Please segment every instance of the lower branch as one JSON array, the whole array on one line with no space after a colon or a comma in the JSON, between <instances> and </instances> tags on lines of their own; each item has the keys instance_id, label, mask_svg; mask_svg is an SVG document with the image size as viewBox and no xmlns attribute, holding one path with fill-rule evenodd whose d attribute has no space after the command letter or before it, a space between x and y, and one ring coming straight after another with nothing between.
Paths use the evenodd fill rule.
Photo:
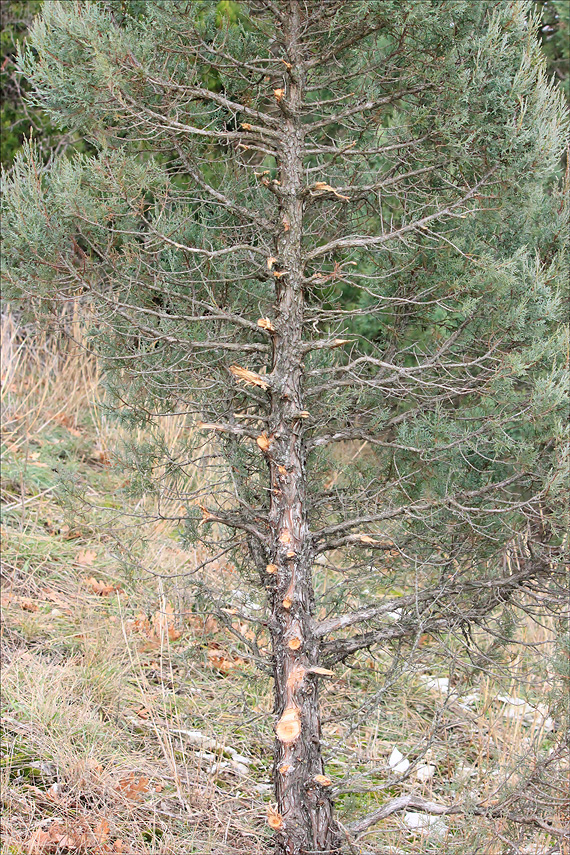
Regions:
<instances>
[{"instance_id":1,"label":"lower branch","mask_svg":"<svg viewBox=\"0 0 570 855\"><path fill-rule=\"evenodd\" d=\"M526 560L520 573L489 580L469 581L463 584L429 590L402 599L396 604L393 600L389 604L391 608L398 607L403 609L421 605L421 614L417 615L414 611L404 612L396 623L379 627L345 638L335 639L322 643L322 660L329 666L345 659L358 651L386 641L407 637L412 637L420 633L440 634L462 626L478 624L498 606L511 600L517 591L525 589L539 576L549 575L551 571L548 562L532 558ZM343 628L371 619L384 613L387 603L334 619L330 619L317 626L315 634L320 637L336 629ZM469 594L468 604L461 599L464 594Z\"/></svg>"},{"instance_id":2,"label":"lower branch","mask_svg":"<svg viewBox=\"0 0 570 855\"><path fill-rule=\"evenodd\" d=\"M394 813L410 809L432 815L458 815L481 816L489 818L503 818L519 824L533 825L547 831L554 836L564 836L568 834L568 828L559 828L548 823L541 817L525 814L515 814L499 806L444 805L424 799L413 794L409 794L395 798L377 810L346 827L351 834L361 834L378 822Z\"/></svg>"}]
</instances>

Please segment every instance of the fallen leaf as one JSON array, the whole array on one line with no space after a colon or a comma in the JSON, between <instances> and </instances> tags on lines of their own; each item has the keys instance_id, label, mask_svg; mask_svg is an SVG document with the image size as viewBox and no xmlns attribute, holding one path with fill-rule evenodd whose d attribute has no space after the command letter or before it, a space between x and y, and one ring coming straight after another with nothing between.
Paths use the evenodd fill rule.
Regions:
<instances>
[{"instance_id":1,"label":"fallen leaf","mask_svg":"<svg viewBox=\"0 0 570 855\"><path fill-rule=\"evenodd\" d=\"M167 603L164 608L164 611L156 611L152 618L152 634L159 640L167 637L171 642L181 637L181 632L175 626L175 616L173 608L171 604Z\"/></svg>"},{"instance_id":2,"label":"fallen leaf","mask_svg":"<svg viewBox=\"0 0 570 855\"><path fill-rule=\"evenodd\" d=\"M55 422L65 427L73 436L78 437L82 435L81 431L76 428L73 421L69 415L65 414L58 414L54 419Z\"/></svg>"},{"instance_id":3,"label":"fallen leaf","mask_svg":"<svg viewBox=\"0 0 570 855\"><path fill-rule=\"evenodd\" d=\"M148 792L149 779L143 775L139 775L138 779L135 773L131 772L127 778L120 780L116 788L128 798L134 801L140 801L142 795Z\"/></svg>"},{"instance_id":4,"label":"fallen leaf","mask_svg":"<svg viewBox=\"0 0 570 855\"><path fill-rule=\"evenodd\" d=\"M88 566L92 565L97 557L96 551L91 549L82 549L76 554L75 559L75 563L78 564Z\"/></svg>"},{"instance_id":5,"label":"fallen leaf","mask_svg":"<svg viewBox=\"0 0 570 855\"><path fill-rule=\"evenodd\" d=\"M151 631L151 625L149 620L147 616L142 613L137 614L132 622L132 626L135 631L143 632L148 633Z\"/></svg>"},{"instance_id":6,"label":"fallen leaf","mask_svg":"<svg viewBox=\"0 0 570 855\"><path fill-rule=\"evenodd\" d=\"M377 544L380 542L367 535L360 535L358 538L361 543L370 544Z\"/></svg>"},{"instance_id":7,"label":"fallen leaf","mask_svg":"<svg viewBox=\"0 0 570 855\"><path fill-rule=\"evenodd\" d=\"M48 798L54 801L58 801L61 787L61 785L55 782L47 789L46 794Z\"/></svg>"},{"instance_id":8,"label":"fallen leaf","mask_svg":"<svg viewBox=\"0 0 570 855\"><path fill-rule=\"evenodd\" d=\"M143 706L140 707L135 709L134 711L136 715L140 718L144 719L148 719L151 715L151 711L147 708Z\"/></svg>"},{"instance_id":9,"label":"fallen leaf","mask_svg":"<svg viewBox=\"0 0 570 855\"><path fill-rule=\"evenodd\" d=\"M57 851L60 852L66 851L77 852L79 847L84 841L84 835L80 835L78 838L69 834L64 834L57 842Z\"/></svg>"},{"instance_id":10,"label":"fallen leaf","mask_svg":"<svg viewBox=\"0 0 570 855\"><path fill-rule=\"evenodd\" d=\"M107 450L100 447L95 447L89 459L89 463L95 463L103 466L107 466L111 464L111 459Z\"/></svg>"},{"instance_id":11,"label":"fallen leaf","mask_svg":"<svg viewBox=\"0 0 570 855\"><path fill-rule=\"evenodd\" d=\"M86 586L90 588L93 593L99 596L107 596L112 593L121 591L121 588L112 584L106 583L102 580L98 580L94 577L91 577L84 580Z\"/></svg>"},{"instance_id":12,"label":"fallen leaf","mask_svg":"<svg viewBox=\"0 0 570 855\"><path fill-rule=\"evenodd\" d=\"M66 539L71 539L78 536L75 532L70 538L70 525L63 523L63 524L49 518L45 520L45 525L47 529L49 534L56 535L60 535Z\"/></svg>"},{"instance_id":13,"label":"fallen leaf","mask_svg":"<svg viewBox=\"0 0 570 855\"><path fill-rule=\"evenodd\" d=\"M186 616L186 622L191 629L202 635L213 634L219 630L219 625L215 618L210 616L206 618L192 613Z\"/></svg>"},{"instance_id":14,"label":"fallen leaf","mask_svg":"<svg viewBox=\"0 0 570 855\"><path fill-rule=\"evenodd\" d=\"M240 657L228 653L219 646L216 642L212 642L209 646L207 655L210 665L215 669L223 674L227 674L231 671L245 664L245 660Z\"/></svg>"},{"instance_id":15,"label":"fallen leaf","mask_svg":"<svg viewBox=\"0 0 570 855\"><path fill-rule=\"evenodd\" d=\"M68 851L77 851L83 840L67 832L57 819L55 822L51 823L48 829L38 828L27 842L27 855L48 855L48 853L62 853ZM83 834L79 833L80 838L83 838Z\"/></svg>"},{"instance_id":16,"label":"fallen leaf","mask_svg":"<svg viewBox=\"0 0 570 855\"><path fill-rule=\"evenodd\" d=\"M56 604L63 608L66 614L71 614L70 601L63 596L59 593L55 591L48 589L44 588L42 591L43 598L48 601Z\"/></svg>"},{"instance_id":17,"label":"fallen leaf","mask_svg":"<svg viewBox=\"0 0 570 855\"><path fill-rule=\"evenodd\" d=\"M50 832L39 828L33 834L27 842L27 850L26 848L27 855L42 855L46 850L46 846L49 845L52 840Z\"/></svg>"},{"instance_id":18,"label":"fallen leaf","mask_svg":"<svg viewBox=\"0 0 570 855\"><path fill-rule=\"evenodd\" d=\"M20 598L20 607L24 610L30 612L37 612L39 608L36 602L29 598Z\"/></svg>"},{"instance_id":19,"label":"fallen leaf","mask_svg":"<svg viewBox=\"0 0 570 855\"><path fill-rule=\"evenodd\" d=\"M93 832L99 844L105 843L109 836L110 828L107 819L103 817L99 821L95 827L94 826Z\"/></svg>"}]
</instances>

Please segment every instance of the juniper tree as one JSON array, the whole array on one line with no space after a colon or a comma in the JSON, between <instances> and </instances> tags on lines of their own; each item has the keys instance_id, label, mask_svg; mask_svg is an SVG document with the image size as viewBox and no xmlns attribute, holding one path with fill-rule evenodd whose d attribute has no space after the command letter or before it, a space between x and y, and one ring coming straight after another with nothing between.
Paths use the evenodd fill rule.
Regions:
<instances>
[{"instance_id":1,"label":"juniper tree","mask_svg":"<svg viewBox=\"0 0 570 855\"><path fill-rule=\"evenodd\" d=\"M530 3L405 0L245 0L238 2L46 2L20 63L50 120L80 132L98 154L64 158L42 170L30 145L6 182L4 221L6 278L11 296L44 307L81 298L96 315L93 339L121 405L143 421L162 411L194 414L193 449L168 459L169 516L211 548L206 562L230 554L236 569L265 592L275 704L275 840L281 853L341 851L320 741L319 683L331 668L367 648L411 648L421 633L447 635L485 624L503 603L515 604L552 583L562 489L565 358L561 304L565 216L555 176L564 142L563 98L546 78ZM324 565L337 581L328 591L314 589L315 569ZM159 453L142 456L145 484L151 491ZM507 547L523 535L527 546L516 567L508 560ZM381 816L381 811L353 826L361 831ZM245 639L260 660L264 652Z\"/></svg>"}]
</instances>

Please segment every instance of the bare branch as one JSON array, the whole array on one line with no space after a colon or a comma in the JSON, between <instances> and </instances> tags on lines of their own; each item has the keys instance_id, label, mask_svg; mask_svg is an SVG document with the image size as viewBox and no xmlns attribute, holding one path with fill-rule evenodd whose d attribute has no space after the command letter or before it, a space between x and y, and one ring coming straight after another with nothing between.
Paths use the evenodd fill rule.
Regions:
<instances>
[{"instance_id":1,"label":"bare branch","mask_svg":"<svg viewBox=\"0 0 570 855\"><path fill-rule=\"evenodd\" d=\"M478 191L486 182L497 168L493 168L460 199L454 203L438 210L432 214L405 225L388 233L378 236L352 236L336 239L306 254L305 262L327 254L336 249L361 248L369 249L395 239L410 232L416 231L431 222L453 215L459 208L476 195ZM463 214L455 214L455 216L463 216Z\"/></svg>"}]
</instances>

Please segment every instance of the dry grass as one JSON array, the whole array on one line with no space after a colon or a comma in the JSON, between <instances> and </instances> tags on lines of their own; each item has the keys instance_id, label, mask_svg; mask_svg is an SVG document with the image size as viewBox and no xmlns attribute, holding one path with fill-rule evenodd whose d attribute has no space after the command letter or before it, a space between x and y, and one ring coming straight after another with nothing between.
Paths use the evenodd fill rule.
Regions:
<instances>
[{"instance_id":1,"label":"dry grass","mask_svg":"<svg viewBox=\"0 0 570 855\"><path fill-rule=\"evenodd\" d=\"M100 390L96 362L84 350L56 335L23 336L12 315L3 318L2 398L4 417L2 652L3 656L3 851L11 853L86 852L178 853L257 852L265 839L263 798L247 794L257 782L228 765L216 772L221 747L203 753L176 730L195 730L246 752L247 733L232 734L230 725L239 694L213 665L208 653L218 628L193 614L184 618L184 586L167 590L151 573L134 580L117 552L117 544L101 524L105 507L115 514L124 478L109 465L108 443L116 442L118 429L107 425L99 410ZM168 529L145 531L149 543L136 558L149 569L177 573L195 558L177 545ZM87 515L69 511L61 485L62 476L80 481L97 510ZM175 442L181 424L169 424L170 440ZM173 618L172 599L179 613ZM257 744L258 756L267 753Z\"/></svg>"},{"instance_id":2,"label":"dry grass","mask_svg":"<svg viewBox=\"0 0 570 855\"><path fill-rule=\"evenodd\" d=\"M271 836L266 824L272 727L270 683L224 627L204 613L184 577L204 556L181 546L173 524L141 522L127 496L125 475L109 464L122 430L102 416L97 365L84 349L55 335L24 333L10 314L3 318L2 367L4 421L2 650L3 658L2 736L3 852L33 855L73 852L97 855L101 853L251 855L268 851ZM517 632L527 647L505 647L485 668L465 667L465 639L447 639L446 647L426 637L387 688L388 650L343 668L323 688L323 738L328 756L327 771L337 786L339 814L344 822L401 793L414 792L436 801L494 804L509 792L514 814L543 797L551 799L550 817L556 830L568 822L564 791L567 759L557 760L529 786L528 772L557 748L564 711L555 707L561 697L558 674L553 664L558 628L553 618L538 624L528 619ZM437 852L496 855L564 855L569 838L501 818L448 817L442 834L410 829L396 813L353 842L352 851L409 855ZM245 587L228 564L211 567L209 583L221 591ZM389 770L387 761L395 745L412 763L404 778ZM188 427L181 416L162 425L169 445L175 447ZM426 682L425 674L449 678L449 693ZM422 781L417 770L425 763L434 766L434 775ZM509 706L499 695L524 699L530 707ZM82 341L78 320L68 321L75 340ZM82 501L69 502L70 487ZM351 777L352 793L340 780ZM196 731L211 742L198 742Z\"/></svg>"}]
</instances>

